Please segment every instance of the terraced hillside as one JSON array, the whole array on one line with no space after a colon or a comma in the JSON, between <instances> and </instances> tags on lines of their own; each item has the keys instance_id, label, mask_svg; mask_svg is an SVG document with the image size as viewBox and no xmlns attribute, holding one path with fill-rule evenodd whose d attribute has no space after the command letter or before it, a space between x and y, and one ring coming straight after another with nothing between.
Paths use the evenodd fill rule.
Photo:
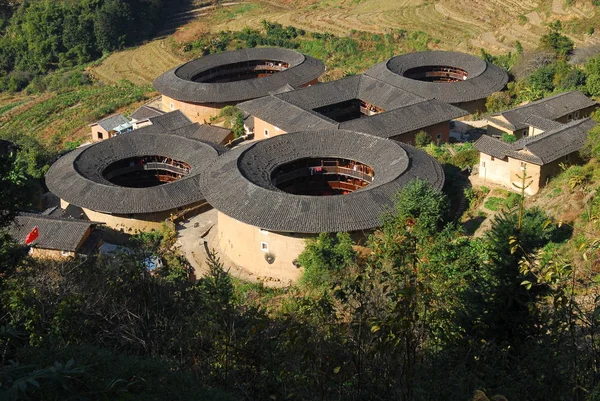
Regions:
<instances>
[{"instance_id":1,"label":"terraced hillside","mask_svg":"<svg viewBox=\"0 0 600 401\"><path fill-rule=\"evenodd\" d=\"M423 31L438 40L437 48L477 53L481 47L492 53L499 53L513 50L515 42L519 40L526 49L536 46L541 35L547 31L546 23L558 19L562 21L568 35L581 47L600 43L600 30L593 35L588 34L591 27L600 27L600 8L592 5L591 0L571 1L572 6L566 6L564 0L401 0L395 1L383 0L253 0L244 2L229 2L218 8L195 13L195 18L178 27L172 36L161 38L137 48L116 53L107 58L100 66L93 69L93 73L102 81L112 83L124 78L139 84L148 84L163 71L182 62L183 58L170 52L169 41L189 40L203 31L239 30L245 27L260 28L262 19L320 32L331 32L342 36L353 30L373 32L388 32L403 29L409 31Z\"/></svg>"},{"instance_id":2,"label":"terraced hillside","mask_svg":"<svg viewBox=\"0 0 600 401\"><path fill-rule=\"evenodd\" d=\"M585 28L597 25L600 12L590 1L572 1L573 5L566 7L564 0L463 0L400 0L396 1L380 0L283 1L270 0L261 3L261 7L250 11L244 15L212 26L213 30L229 29L234 30L249 26L259 26L262 18L317 31L330 31L341 35L353 29L376 32L400 29L415 31L420 30L440 39L439 48L451 48L467 51L484 47L493 53L513 48L515 40L519 40L526 48L534 46L545 31L545 22L559 18L565 22L577 44L581 45L588 42L599 42L600 38L591 38L585 34Z\"/></svg>"}]
</instances>

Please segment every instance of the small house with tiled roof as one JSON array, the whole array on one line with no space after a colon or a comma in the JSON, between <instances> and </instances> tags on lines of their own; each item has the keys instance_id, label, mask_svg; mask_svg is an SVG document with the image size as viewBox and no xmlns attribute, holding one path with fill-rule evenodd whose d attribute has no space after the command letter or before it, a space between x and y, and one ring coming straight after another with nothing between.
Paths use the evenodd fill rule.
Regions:
<instances>
[{"instance_id":1,"label":"small house with tiled roof","mask_svg":"<svg viewBox=\"0 0 600 401\"><path fill-rule=\"evenodd\" d=\"M37 227L39 234L38 238L30 245L30 256L49 259L60 259L78 256L87 256L97 251L102 243L102 234L96 229L99 223L85 220L53 217L47 215L27 213L20 213L8 229L8 233L17 243L25 244L26 237Z\"/></svg>"},{"instance_id":2,"label":"small house with tiled roof","mask_svg":"<svg viewBox=\"0 0 600 401\"><path fill-rule=\"evenodd\" d=\"M553 123L567 123L571 121L585 118L598 108L599 104L579 91L571 91L552 96L536 101L502 112L490 114L487 118L488 124L488 134L499 138L504 132L513 135L519 138L536 135L540 133L556 127Z\"/></svg>"},{"instance_id":3,"label":"small house with tiled roof","mask_svg":"<svg viewBox=\"0 0 600 401\"><path fill-rule=\"evenodd\" d=\"M151 124L150 119L165 114L163 111L153 107L147 105L143 105L132 113L131 117L131 121L134 129L138 129Z\"/></svg>"},{"instance_id":4,"label":"small house with tiled roof","mask_svg":"<svg viewBox=\"0 0 600 401\"><path fill-rule=\"evenodd\" d=\"M480 153L479 176L483 181L502 185L516 191L515 185L521 186L523 171L529 177L526 182L532 181L525 191L529 196L538 192L549 180L561 170L561 164L571 164L580 162L579 151L585 143L590 129L595 126L595 122L589 118L571 121L565 124L552 125L550 129L536 135L524 137L513 143L508 143L485 134L475 143L475 147Z\"/></svg>"},{"instance_id":5,"label":"small house with tiled roof","mask_svg":"<svg viewBox=\"0 0 600 401\"><path fill-rule=\"evenodd\" d=\"M91 132L92 142L98 142L112 137L119 134L131 131L133 127L129 120L121 114L115 114L93 123L89 125L91 128Z\"/></svg>"}]
</instances>

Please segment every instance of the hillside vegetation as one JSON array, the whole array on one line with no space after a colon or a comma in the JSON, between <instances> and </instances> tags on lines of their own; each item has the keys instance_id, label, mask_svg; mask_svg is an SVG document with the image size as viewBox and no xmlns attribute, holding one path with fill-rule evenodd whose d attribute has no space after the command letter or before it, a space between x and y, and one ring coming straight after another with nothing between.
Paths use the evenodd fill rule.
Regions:
<instances>
[{"instance_id":1,"label":"hillside vegetation","mask_svg":"<svg viewBox=\"0 0 600 401\"><path fill-rule=\"evenodd\" d=\"M24 89L33 79L54 70L74 67L100 58L103 54L135 44L157 32L160 25L161 17L168 10L163 0L78 0L64 1L35 0L19 2L0 2L0 90L18 91ZM179 3L171 0L168 7L174 7Z\"/></svg>"},{"instance_id":2,"label":"hillside vegetation","mask_svg":"<svg viewBox=\"0 0 600 401\"><path fill-rule=\"evenodd\" d=\"M264 20L285 25L289 25L311 32L329 33L343 37L360 32L392 35L400 31L431 38L426 47L432 49L457 50L478 54L481 47L492 54L515 51L517 41L526 50L535 48L550 22L561 19L566 33L579 48L600 45L600 32L595 33L595 28L600 26L600 12L592 0L565 1L528 1L524 2L492 0L484 2L472 0L460 1L434 1L416 0L390 1L381 0L279 1L265 1L253 0L236 5L229 2L217 9L203 11L199 17L180 26L173 35L139 47L112 54L100 66L93 69L93 73L104 82L115 82L122 79L148 84L159 74L194 56L177 51L183 44L194 41L210 32L214 34L224 31L240 31L244 29L261 29ZM407 50L400 47L394 50L400 52Z\"/></svg>"},{"instance_id":3,"label":"hillside vegetation","mask_svg":"<svg viewBox=\"0 0 600 401\"><path fill-rule=\"evenodd\" d=\"M380 0L274 1L250 2L260 4L257 8L247 9L231 18L222 19L218 14L210 26L211 31L230 30L240 30L244 27L258 28L261 20L266 19L286 25L292 25L312 31L327 32L344 35L353 30L381 33L402 29L409 31L422 31L440 40L439 48L472 51L482 47L494 52L512 50L515 41L521 42L525 48L535 47L545 30L545 24L556 19L562 19L569 27L568 32L578 45L597 43L598 39L587 36L588 27L597 27L600 16L596 5L590 0L568 1L559 0L535 1L467 0L463 1L447 0L412 0L392 1Z\"/></svg>"}]
</instances>

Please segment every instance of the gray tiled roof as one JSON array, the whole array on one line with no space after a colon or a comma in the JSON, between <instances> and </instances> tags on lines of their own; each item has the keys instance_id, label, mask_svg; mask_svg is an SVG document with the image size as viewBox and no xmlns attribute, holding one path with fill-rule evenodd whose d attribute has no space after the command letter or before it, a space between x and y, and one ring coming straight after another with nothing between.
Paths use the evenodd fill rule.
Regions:
<instances>
[{"instance_id":1,"label":"gray tiled roof","mask_svg":"<svg viewBox=\"0 0 600 401\"><path fill-rule=\"evenodd\" d=\"M152 125L88 146L77 149L63 156L52 165L46 176L46 183L51 192L70 203L80 207L106 213L124 214L160 212L188 205L204 199L199 186L200 176L217 158L220 147L172 133L155 133L156 126ZM103 170L113 162L127 158L146 155L159 155L188 163L191 167L190 172L184 177L176 181L149 188L131 188L114 185L105 179L102 174ZM198 129L191 124L191 129Z\"/></svg>"},{"instance_id":2,"label":"gray tiled roof","mask_svg":"<svg viewBox=\"0 0 600 401\"><path fill-rule=\"evenodd\" d=\"M535 115L530 115L524 122L529 126L537 128L542 130L547 131L559 128L562 126L562 123L549 119Z\"/></svg>"},{"instance_id":3,"label":"gray tiled roof","mask_svg":"<svg viewBox=\"0 0 600 401\"><path fill-rule=\"evenodd\" d=\"M115 114L89 125L100 125L105 131L110 131L122 124L129 123L129 120L121 114Z\"/></svg>"},{"instance_id":4,"label":"gray tiled roof","mask_svg":"<svg viewBox=\"0 0 600 401\"><path fill-rule=\"evenodd\" d=\"M500 140L484 135L475 143L475 148L481 152L502 159L507 156L539 165L547 164L567 155L580 150L585 143L589 130L595 126L595 122L589 118L576 120L566 124L560 124L560 127L534 136L525 137L511 144L506 143Z\"/></svg>"},{"instance_id":5,"label":"gray tiled roof","mask_svg":"<svg viewBox=\"0 0 600 401\"><path fill-rule=\"evenodd\" d=\"M26 236L37 226L39 231L39 236L33 245L38 248L65 251L73 252L77 251L88 229L93 226L101 223L97 223L84 220L60 218L43 215L27 213L22 213L15 218L12 225L8 227L9 234L19 243L24 244Z\"/></svg>"},{"instance_id":6,"label":"gray tiled roof","mask_svg":"<svg viewBox=\"0 0 600 401\"><path fill-rule=\"evenodd\" d=\"M275 48L250 48L210 55L191 61L164 73L154 81L154 87L162 94L181 101L197 103L224 103L239 102L265 96L272 92L276 91L288 84L295 88L300 87L309 82L320 77L325 70L325 66L321 61L289 49ZM276 60L288 63L290 67L285 70L266 77L223 83L200 83L192 81L192 78L201 72L224 65L251 60Z\"/></svg>"},{"instance_id":7,"label":"gray tiled roof","mask_svg":"<svg viewBox=\"0 0 600 401\"><path fill-rule=\"evenodd\" d=\"M232 130L228 128L219 127L207 124L199 125L194 135L194 138L203 141L208 142L212 142L218 144L223 144L231 134Z\"/></svg>"},{"instance_id":8,"label":"gray tiled roof","mask_svg":"<svg viewBox=\"0 0 600 401\"><path fill-rule=\"evenodd\" d=\"M239 104L240 109L287 132L310 129L319 129L340 128L364 132L387 138L467 115L466 111L436 100L426 100L396 87L364 75L358 75L289 92L264 97ZM386 110L386 112L341 123L335 121L314 111L315 108L353 99L361 99Z\"/></svg>"},{"instance_id":9,"label":"gray tiled roof","mask_svg":"<svg viewBox=\"0 0 600 401\"><path fill-rule=\"evenodd\" d=\"M141 121L147 120L152 117L155 117L160 115L165 114L165 112L147 105L143 105L132 113L131 118L132 120Z\"/></svg>"},{"instance_id":10,"label":"gray tiled roof","mask_svg":"<svg viewBox=\"0 0 600 401\"><path fill-rule=\"evenodd\" d=\"M360 99L373 104L385 110L390 110L420 102L425 99L376 79L363 75L357 75L338 80L319 84L289 92L284 93L277 95L278 98L307 110L318 108L326 105L338 103L354 99Z\"/></svg>"},{"instance_id":11,"label":"gray tiled roof","mask_svg":"<svg viewBox=\"0 0 600 401\"><path fill-rule=\"evenodd\" d=\"M366 134L343 130L324 130L299 132L278 136L230 151L220 156L207 173L202 176L202 190L213 207L233 218L270 231L309 233L365 230L381 226L381 213L392 210L395 194L411 180L418 178L429 181L434 188L440 190L444 182L444 174L438 162L427 154L408 145ZM283 164L303 157L338 157L359 161L372 167L374 171L374 181L366 187L346 195L328 196L305 196L286 193L273 186L270 177L274 170Z\"/></svg>"},{"instance_id":12,"label":"gray tiled roof","mask_svg":"<svg viewBox=\"0 0 600 401\"><path fill-rule=\"evenodd\" d=\"M535 116L550 120L555 120L562 117L579 110L587 108L599 104L578 91L572 91L555 95L508 110L503 112L491 114L489 119L499 123L499 120L494 118L496 116L503 116L508 122L508 126L506 123L500 124L513 131L528 127L528 120L531 116Z\"/></svg>"},{"instance_id":13,"label":"gray tiled roof","mask_svg":"<svg viewBox=\"0 0 600 401\"><path fill-rule=\"evenodd\" d=\"M251 115L276 126L287 132L291 132L299 130L324 129L336 128L339 124L314 112L302 109L298 106L287 102L277 96L266 96L261 98L252 100L238 104L238 108Z\"/></svg>"},{"instance_id":14,"label":"gray tiled roof","mask_svg":"<svg viewBox=\"0 0 600 401\"><path fill-rule=\"evenodd\" d=\"M190 119L186 116L179 110L173 111L149 118L149 121L163 132L174 130L190 124L192 123Z\"/></svg>"},{"instance_id":15,"label":"gray tiled roof","mask_svg":"<svg viewBox=\"0 0 600 401\"><path fill-rule=\"evenodd\" d=\"M390 138L430 126L464 116L469 113L459 108L446 103L435 100L425 100L420 102L383 113L378 114L365 118L357 119L345 122L340 124L340 128L353 130L367 133L386 138Z\"/></svg>"},{"instance_id":16,"label":"gray tiled roof","mask_svg":"<svg viewBox=\"0 0 600 401\"><path fill-rule=\"evenodd\" d=\"M210 143L211 146L220 153L226 152L228 149L220 144L224 136L224 128L211 126L207 124L190 123L181 127L169 131L165 131L158 125L149 125L134 131L128 134L131 135L160 134L178 136L204 142ZM231 130L227 130L227 132L231 132ZM220 143L216 141L220 139ZM211 133L214 136L210 136Z\"/></svg>"},{"instance_id":17,"label":"gray tiled roof","mask_svg":"<svg viewBox=\"0 0 600 401\"><path fill-rule=\"evenodd\" d=\"M429 99L436 99L448 103L461 103L485 98L495 92L502 90L508 81L508 74L499 67L492 65L477 57L459 52L435 51L410 53L394 57L384 62L378 64L367 70L365 74L401 88L416 95ZM468 74L468 79L463 81L447 83L426 82L405 77L404 74L407 70L425 66L450 66L464 69Z\"/></svg>"}]
</instances>

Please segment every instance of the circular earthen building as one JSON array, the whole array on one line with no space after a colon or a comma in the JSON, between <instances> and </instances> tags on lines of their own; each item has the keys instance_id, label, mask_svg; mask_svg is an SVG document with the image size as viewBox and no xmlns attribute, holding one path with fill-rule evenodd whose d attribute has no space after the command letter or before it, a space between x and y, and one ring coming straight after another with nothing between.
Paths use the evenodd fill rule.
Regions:
<instances>
[{"instance_id":1,"label":"circular earthen building","mask_svg":"<svg viewBox=\"0 0 600 401\"><path fill-rule=\"evenodd\" d=\"M264 96L286 87L297 88L315 84L326 68L321 61L289 49L277 48L250 48L210 55L188 62L164 73L153 82L154 86L162 95L162 109L168 111L178 109L194 122L208 122L211 116L216 116L223 107Z\"/></svg>"},{"instance_id":2,"label":"circular earthen building","mask_svg":"<svg viewBox=\"0 0 600 401\"><path fill-rule=\"evenodd\" d=\"M486 98L493 93L502 90L508 82L508 75L504 70L477 57L465 53L444 51L427 51L406 54L393 57L370 68L365 74L427 99L435 99L462 108L470 113L481 112L485 111Z\"/></svg>"},{"instance_id":3,"label":"circular earthen building","mask_svg":"<svg viewBox=\"0 0 600 401\"><path fill-rule=\"evenodd\" d=\"M305 240L324 232L349 232L357 239L380 226L382 213L392 211L396 193L413 179L427 180L435 189L441 190L444 182L444 174L439 163L427 154L408 145L374 136L347 130L324 130L292 133L275 137L229 151L218 158L208 172L202 176L202 190L207 200L218 212L216 248L233 262L250 270L268 271L271 277L298 277L297 258L304 248Z\"/></svg>"},{"instance_id":4,"label":"circular earthen building","mask_svg":"<svg viewBox=\"0 0 600 401\"><path fill-rule=\"evenodd\" d=\"M201 174L218 158L220 147L189 138L165 133L150 133L141 131L122 135L75 150L63 156L53 164L46 176L46 183L50 191L61 199L61 208L66 209L69 204L80 207L89 220L106 223L107 227L126 232L135 232L156 229L170 216L190 209L202 207L206 202L200 187Z\"/></svg>"}]
</instances>

